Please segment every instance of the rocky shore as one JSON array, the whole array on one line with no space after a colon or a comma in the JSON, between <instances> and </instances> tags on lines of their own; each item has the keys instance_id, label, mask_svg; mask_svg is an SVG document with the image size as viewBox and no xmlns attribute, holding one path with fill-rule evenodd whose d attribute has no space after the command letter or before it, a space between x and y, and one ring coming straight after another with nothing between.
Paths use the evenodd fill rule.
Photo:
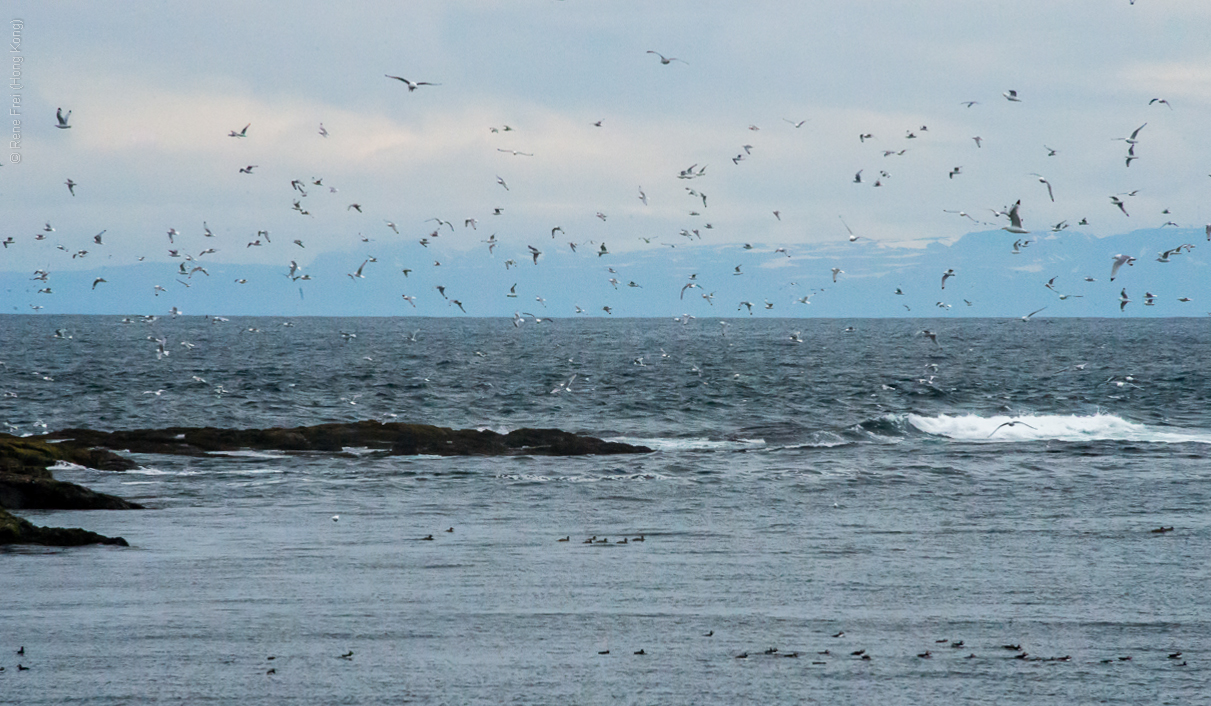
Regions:
<instances>
[{"instance_id":1,"label":"rocky shore","mask_svg":"<svg viewBox=\"0 0 1211 706\"><path fill-rule=\"evenodd\" d=\"M111 495L101 494L75 484L55 480L49 468L60 461L105 470L123 470L137 467L133 462L106 450L89 448L70 443L50 444L43 440L0 434L0 544L39 544L53 546L72 546L100 543L127 546L125 539L107 537L84 530L38 527L7 512L11 509L135 509L142 507Z\"/></svg>"},{"instance_id":2,"label":"rocky shore","mask_svg":"<svg viewBox=\"0 0 1211 706\"><path fill-rule=\"evenodd\" d=\"M566 456L649 453L652 449L551 429L520 429L504 434L483 430L459 430L429 425L362 421L351 423L334 423L305 427L239 430L208 427L101 432L85 429L67 429L50 434L45 438L67 440L76 445L139 453L199 455L215 452L249 450L292 452L339 452L345 447L379 449L391 455L484 455L501 456L524 455Z\"/></svg>"},{"instance_id":3,"label":"rocky shore","mask_svg":"<svg viewBox=\"0 0 1211 706\"><path fill-rule=\"evenodd\" d=\"M16 437L0 433L0 544L27 543L62 546L98 543L127 545L123 538L110 538L80 529L41 528L8 513L4 509L140 509L139 505L71 483L55 480L49 468L61 461L96 469L117 471L137 468L137 464L115 452L200 456L217 452L252 450L297 453L338 453L347 448L370 448L392 455L489 456L541 455L546 456L573 456L650 453L652 449L551 429L520 429L504 434L483 430L459 430L429 425L364 421L351 423L334 423L303 427L239 430L208 427L152 429L109 432L70 428L38 437Z\"/></svg>"}]
</instances>

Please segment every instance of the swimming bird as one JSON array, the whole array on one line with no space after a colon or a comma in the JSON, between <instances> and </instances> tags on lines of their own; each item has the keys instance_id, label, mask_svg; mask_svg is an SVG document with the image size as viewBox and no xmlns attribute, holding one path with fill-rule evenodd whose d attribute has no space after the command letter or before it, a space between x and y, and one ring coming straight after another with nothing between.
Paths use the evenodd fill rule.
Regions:
<instances>
[{"instance_id":1,"label":"swimming bird","mask_svg":"<svg viewBox=\"0 0 1211 706\"><path fill-rule=\"evenodd\" d=\"M989 436L990 439L1000 428L1007 426L1012 427L1019 425L1025 426L1036 431L1038 429L1022 421L1018 420L1012 420L1001 424L995 428Z\"/></svg>"},{"instance_id":2,"label":"swimming bird","mask_svg":"<svg viewBox=\"0 0 1211 706\"><path fill-rule=\"evenodd\" d=\"M241 131L231 130L229 133L229 137L241 138L246 137L247 130L250 126L249 122Z\"/></svg>"},{"instance_id":3,"label":"swimming bird","mask_svg":"<svg viewBox=\"0 0 1211 706\"><path fill-rule=\"evenodd\" d=\"M442 84L420 81L413 81L399 76L385 75L385 77L399 81L403 83L407 86L409 93L413 92L420 86L437 86Z\"/></svg>"},{"instance_id":4,"label":"swimming bird","mask_svg":"<svg viewBox=\"0 0 1211 706\"><path fill-rule=\"evenodd\" d=\"M70 109L65 116L59 107L56 114L57 123L55 127L62 129L70 129L71 127L68 123L72 112Z\"/></svg>"}]
</instances>

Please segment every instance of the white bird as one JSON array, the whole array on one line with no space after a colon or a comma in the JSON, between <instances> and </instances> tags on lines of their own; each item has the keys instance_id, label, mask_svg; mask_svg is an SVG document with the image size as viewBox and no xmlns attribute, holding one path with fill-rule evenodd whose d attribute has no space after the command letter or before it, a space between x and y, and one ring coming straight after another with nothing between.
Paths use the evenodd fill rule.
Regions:
<instances>
[{"instance_id":1,"label":"white bird","mask_svg":"<svg viewBox=\"0 0 1211 706\"><path fill-rule=\"evenodd\" d=\"M942 276L941 284L941 288L944 289L946 280L950 277L956 276L953 268L951 268L944 272Z\"/></svg>"},{"instance_id":2,"label":"white bird","mask_svg":"<svg viewBox=\"0 0 1211 706\"><path fill-rule=\"evenodd\" d=\"M860 236L856 235L840 215L839 218L843 224L849 234L848 238L849 242L855 242Z\"/></svg>"},{"instance_id":3,"label":"white bird","mask_svg":"<svg viewBox=\"0 0 1211 706\"><path fill-rule=\"evenodd\" d=\"M363 272L364 266L370 261L367 258L359 267L355 273L346 273L352 279L360 278L364 278Z\"/></svg>"},{"instance_id":4,"label":"white bird","mask_svg":"<svg viewBox=\"0 0 1211 706\"><path fill-rule=\"evenodd\" d=\"M1121 266L1125 264L1132 267L1136 258L1128 255L1120 254L1112 256L1113 262L1110 280L1113 281Z\"/></svg>"},{"instance_id":5,"label":"white bird","mask_svg":"<svg viewBox=\"0 0 1211 706\"><path fill-rule=\"evenodd\" d=\"M989 438L995 434L1001 428L1006 426L1013 427L1019 425L1025 426L1033 430L1037 430L1037 428L1018 420L1013 420L1004 423L995 428L991 434L990 432Z\"/></svg>"},{"instance_id":6,"label":"white bird","mask_svg":"<svg viewBox=\"0 0 1211 706\"><path fill-rule=\"evenodd\" d=\"M1033 316L1046 309L1048 307L1043 307L1028 314L1020 318L1024 322L1029 321Z\"/></svg>"},{"instance_id":7,"label":"white bird","mask_svg":"<svg viewBox=\"0 0 1211 706\"><path fill-rule=\"evenodd\" d=\"M400 81L406 85L409 92L413 92L420 86L436 86L441 84L419 81L415 82L402 77L389 75L385 75L385 77Z\"/></svg>"},{"instance_id":8,"label":"white bird","mask_svg":"<svg viewBox=\"0 0 1211 706\"><path fill-rule=\"evenodd\" d=\"M499 184L508 191L510 189L509 188L504 180L499 176L500 175L496 176L496 182Z\"/></svg>"},{"instance_id":9,"label":"white bird","mask_svg":"<svg viewBox=\"0 0 1211 706\"><path fill-rule=\"evenodd\" d=\"M329 135L328 131L327 131L322 122L319 125L318 133L323 137L328 137Z\"/></svg>"},{"instance_id":10,"label":"white bird","mask_svg":"<svg viewBox=\"0 0 1211 706\"><path fill-rule=\"evenodd\" d=\"M831 268L833 282L836 283L838 274L842 274L845 272L839 268L833 267L835 268Z\"/></svg>"},{"instance_id":11,"label":"white bird","mask_svg":"<svg viewBox=\"0 0 1211 706\"><path fill-rule=\"evenodd\" d=\"M653 50L649 50L645 53L653 54L659 57L662 64L667 65L674 61L678 61L684 64L688 64L688 62L675 57L666 57L658 52Z\"/></svg>"},{"instance_id":12,"label":"white bird","mask_svg":"<svg viewBox=\"0 0 1211 706\"><path fill-rule=\"evenodd\" d=\"M1011 225L1002 227L1002 229L1015 234L1026 234L1030 232L1023 228L1019 212L1020 204L1020 198L1009 211L1007 215L1010 217Z\"/></svg>"},{"instance_id":13,"label":"white bird","mask_svg":"<svg viewBox=\"0 0 1211 706\"><path fill-rule=\"evenodd\" d=\"M56 115L57 123L56 127L60 129L68 129L72 127L68 123L72 112L70 109L65 116L59 107Z\"/></svg>"},{"instance_id":14,"label":"white bird","mask_svg":"<svg viewBox=\"0 0 1211 706\"><path fill-rule=\"evenodd\" d=\"M1052 188L1052 186L1047 179L1040 175L1036 173L1031 173L1031 175L1037 177L1038 181L1046 185L1048 190L1049 197L1052 202L1054 202L1054 198Z\"/></svg>"},{"instance_id":15,"label":"white bird","mask_svg":"<svg viewBox=\"0 0 1211 706\"><path fill-rule=\"evenodd\" d=\"M1011 89L1002 94L1006 99L1012 102L1021 102L1021 98L1018 98L1016 90Z\"/></svg>"},{"instance_id":16,"label":"white bird","mask_svg":"<svg viewBox=\"0 0 1211 706\"><path fill-rule=\"evenodd\" d=\"M648 205L648 201L647 196L641 185L638 190L638 197L645 206Z\"/></svg>"},{"instance_id":17,"label":"white bird","mask_svg":"<svg viewBox=\"0 0 1211 706\"><path fill-rule=\"evenodd\" d=\"M247 130L250 126L249 122L241 131L231 130L229 133L229 137L241 138L246 137Z\"/></svg>"}]
</instances>

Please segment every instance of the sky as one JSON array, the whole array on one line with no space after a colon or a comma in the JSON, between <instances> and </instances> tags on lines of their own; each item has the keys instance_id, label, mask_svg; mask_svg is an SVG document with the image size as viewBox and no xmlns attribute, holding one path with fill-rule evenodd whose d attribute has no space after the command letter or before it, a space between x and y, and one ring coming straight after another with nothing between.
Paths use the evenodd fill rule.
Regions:
<instances>
[{"instance_id":1,"label":"sky","mask_svg":"<svg viewBox=\"0 0 1211 706\"><path fill-rule=\"evenodd\" d=\"M10 130L0 162L0 312L118 314L471 316L731 316L797 316L1020 316L1045 306L1044 316L1205 316L1211 307L1205 224L1211 221L1211 142L1205 136L1211 97L1211 4L1201 0L946 1L630 2L522 0L511 2L348 3L14 2L4 27ZM1007 208L1018 201L1025 234L1005 232ZM1120 253L1138 258L1110 282L1111 259ZM1157 263L1157 254L1186 243L1198 246ZM425 83L414 90L389 75ZM71 127L55 127L60 108Z\"/></svg>"}]
</instances>

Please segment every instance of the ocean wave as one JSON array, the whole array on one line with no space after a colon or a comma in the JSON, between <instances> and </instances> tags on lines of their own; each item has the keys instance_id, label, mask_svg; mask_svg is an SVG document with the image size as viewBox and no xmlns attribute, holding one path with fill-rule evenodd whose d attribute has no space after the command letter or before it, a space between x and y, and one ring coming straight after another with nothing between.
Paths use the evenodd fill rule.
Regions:
<instances>
[{"instance_id":1,"label":"ocean wave","mask_svg":"<svg viewBox=\"0 0 1211 706\"><path fill-rule=\"evenodd\" d=\"M46 470L53 471L69 471L86 470L88 467L66 461L60 460Z\"/></svg>"},{"instance_id":2,"label":"ocean wave","mask_svg":"<svg viewBox=\"0 0 1211 706\"><path fill-rule=\"evenodd\" d=\"M607 441L647 447L657 451L746 451L764 448L766 443L765 439L740 439L718 440L703 438L649 438L627 437L613 437L603 440Z\"/></svg>"},{"instance_id":3,"label":"ocean wave","mask_svg":"<svg viewBox=\"0 0 1211 706\"><path fill-rule=\"evenodd\" d=\"M1025 415L1017 416L941 415L930 417L911 414L904 417L909 426L926 434L964 441L985 441L995 443L1047 440L1080 442L1093 441L1120 441L1162 443L1190 443L1211 444L1211 432L1176 428L1159 428L1125 420L1115 415L1098 413L1091 415Z\"/></svg>"},{"instance_id":4,"label":"ocean wave","mask_svg":"<svg viewBox=\"0 0 1211 706\"><path fill-rule=\"evenodd\" d=\"M215 456L224 456L246 458L269 459L279 459L288 458L287 456L279 454L274 454L252 450L239 450L235 451L216 451L208 452L208 455Z\"/></svg>"}]
</instances>

